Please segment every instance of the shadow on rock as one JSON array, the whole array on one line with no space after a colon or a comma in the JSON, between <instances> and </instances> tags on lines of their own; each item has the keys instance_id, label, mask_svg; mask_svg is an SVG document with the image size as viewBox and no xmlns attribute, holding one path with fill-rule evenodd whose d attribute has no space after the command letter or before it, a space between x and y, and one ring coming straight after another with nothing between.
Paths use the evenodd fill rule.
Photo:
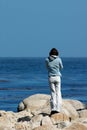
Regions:
<instances>
[{"instance_id":1,"label":"shadow on rock","mask_svg":"<svg viewBox=\"0 0 87 130\"><path fill-rule=\"evenodd\" d=\"M17 122L19 122L30 121L31 120L29 116L25 116L25 117L18 118Z\"/></svg>"}]
</instances>

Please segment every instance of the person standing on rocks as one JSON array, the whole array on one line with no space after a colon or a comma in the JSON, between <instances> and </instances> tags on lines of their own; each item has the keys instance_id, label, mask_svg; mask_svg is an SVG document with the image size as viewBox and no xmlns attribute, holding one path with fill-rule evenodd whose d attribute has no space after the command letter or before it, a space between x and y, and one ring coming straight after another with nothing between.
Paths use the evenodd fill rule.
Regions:
<instances>
[{"instance_id":1,"label":"person standing on rocks","mask_svg":"<svg viewBox=\"0 0 87 130\"><path fill-rule=\"evenodd\" d=\"M51 94L51 111L50 115L57 113L59 113L61 109L62 102L61 91L61 75L60 70L63 69L63 64L61 58L59 57L59 53L57 49L56 48L52 48L49 53L49 57L47 58L46 59L46 66L48 71L48 75L49 83Z\"/></svg>"}]
</instances>

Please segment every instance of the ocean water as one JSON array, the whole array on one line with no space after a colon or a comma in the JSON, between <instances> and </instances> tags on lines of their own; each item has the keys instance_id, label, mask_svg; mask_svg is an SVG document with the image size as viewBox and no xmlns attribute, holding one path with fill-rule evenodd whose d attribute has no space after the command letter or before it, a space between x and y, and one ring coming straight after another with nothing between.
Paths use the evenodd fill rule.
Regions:
<instances>
[{"instance_id":1,"label":"ocean water","mask_svg":"<svg viewBox=\"0 0 87 130\"><path fill-rule=\"evenodd\" d=\"M45 58L0 58L0 110L12 111L16 112L17 111L17 107L20 102L21 101L31 95L39 93L46 94L50 94L49 86L48 81L47 71L45 65ZM62 71L62 95L63 99L74 99L82 101L82 102L87 104L87 58L62 58L64 68Z\"/></svg>"}]
</instances>

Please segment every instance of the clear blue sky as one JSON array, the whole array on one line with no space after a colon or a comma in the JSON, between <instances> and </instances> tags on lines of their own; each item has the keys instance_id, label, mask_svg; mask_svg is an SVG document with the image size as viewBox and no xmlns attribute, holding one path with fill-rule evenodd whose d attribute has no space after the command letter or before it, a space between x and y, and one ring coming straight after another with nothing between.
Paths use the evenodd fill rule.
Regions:
<instances>
[{"instance_id":1,"label":"clear blue sky","mask_svg":"<svg viewBox=\"0 0 87 130\"><path fill-rule=\"evenodd\" d=\"M59 51L61 56L66 57L87 57L87 0L0 0L0 57L7 57L11 56L16 57L42 57L42 56L46 57L48 54L50 49L54 47L56 47Z\"/></svg>"}]
</instances>

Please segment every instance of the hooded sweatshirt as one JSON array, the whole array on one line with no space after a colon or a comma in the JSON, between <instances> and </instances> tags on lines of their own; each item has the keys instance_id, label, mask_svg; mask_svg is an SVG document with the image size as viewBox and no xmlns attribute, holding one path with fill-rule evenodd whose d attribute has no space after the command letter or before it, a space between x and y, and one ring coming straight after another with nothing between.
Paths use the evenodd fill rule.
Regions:
<instances>
[{"instance_id":1,"label":"hooded sweatshirt","mask_svg":"<svg viewBox=\"0 0 87 130\"><path fill-rule=\"evenodd\" d=\"M48 74L49 78L51 76L61 76L60 70L64 67L63 66L61 58L58 56L52 55L47 58L46 59L46 65L48 70Z\"/></svg>"}]
</instances>

